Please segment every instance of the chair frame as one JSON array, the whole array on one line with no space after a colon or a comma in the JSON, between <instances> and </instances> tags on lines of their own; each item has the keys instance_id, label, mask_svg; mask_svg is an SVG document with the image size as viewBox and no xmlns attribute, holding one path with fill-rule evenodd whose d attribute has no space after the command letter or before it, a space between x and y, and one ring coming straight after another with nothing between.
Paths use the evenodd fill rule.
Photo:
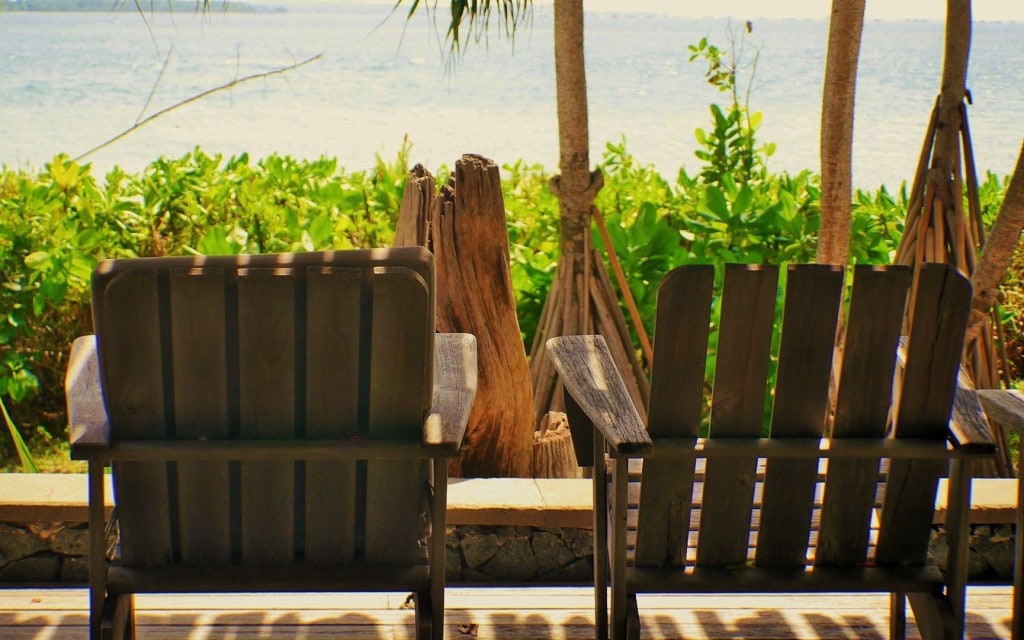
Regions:
<instances>
[{"instance_id":1,"label":"chair frame","mask_svg":"<svg viewBox=\"0 0 1024 640\"><path fill-rule=\"evenodd\" d=\"M680 593L881 591L891 593L890 635L905 636L905 602L909 598L923 637L963 637L971 467L974 459L991 456L995 448L976 393L965 376L958 377L949 444L909 438L859 438L795 437L782 438L716 437L650 437L623 384L605 342L600 336L568 336L550 340L547 345L564 385L565 402L581 466L594 465L595 602L597 638L638 638L640 633L637 592ZM754 459L851 460L871 459L949 461L947 532L950 549L947 579L933 565L896 570L890 567L799 567L792 571L755 567L732 570L706 566L686 569L627 566L628 479L631 459L693 467L695 461ZM606 588L610 584L610 610Z\"/></svg>"},{"instance_id":2,"label":"chair frame","mask_svg":"<svg viewBox=\"0 0 1024 640\"><path fill-rule=\"evenodd\" d=\"M1015 527L1015 549L1013 569L1013 588L1011 636L1012 640L1024 640L1024 540L1024 482L1018 470L1017 485L1017 507ZM1017 390L983 389L977 391L982 406L986 413L995 423L1016 433L1024 440L1024 392ZM1024 468L1024 448L1018 452L1018 469Z\"/></svg>"},{"instance_id":3,"label":"chair frame","mask_svg":"<svg viewBox=\"0 0 1024 640\"><path fill-rule=\"evenodd\" d=\"M279 438L272 440L245 439L112 440L110 421L102 392L100 359L95 335L79 337L72 346L65 387L68 400L72 459L88 461L88 487L90 638L134 638L133 593L205 592L360 591L411 590L415 596L417 638L443 638L445 546L448 460L459 453L476 390L476 339L470 334L436 334L434 340L432 405L424 418L420 442L369 437L332 439ZM193 460L216 461L295 461L388 460L428 460L430 469L430 521L429 564L425 567L376 567L370 576L358 566L228 566L196 569L176 566L162 569L126 568L108 564L105 467L114 462ZM425 249L388 250L406 258Z\"/></svg>"}]
</instances>

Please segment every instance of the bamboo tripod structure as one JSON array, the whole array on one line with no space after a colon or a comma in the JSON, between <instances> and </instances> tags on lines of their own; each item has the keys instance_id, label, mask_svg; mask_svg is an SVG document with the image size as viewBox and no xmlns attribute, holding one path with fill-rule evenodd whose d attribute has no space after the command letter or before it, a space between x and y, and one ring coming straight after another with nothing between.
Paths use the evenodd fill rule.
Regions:
<instances>
[{"instance_id":1,"label":"bamboo tripod structure","mask_svg":"<svg viewBox=\"0 0 1024 640\"><path fill-rule=\"evenodd\" d=\"M649 396L649 384L645 371L637 359L627 323L621 310L615 289L606 271L600 254L592 245L590 228L588 224L584 233L585 252L575 260L583 260L578 271L571 260L561 260L550 291L543 307L530 352L530 364L536 422L538 425L548 411L564 411L560 382L551 359L547 357L545 343L549 338L576 333L602 335L606 340L616 365L641 416L646 420L646 409ZM647 352L649 342L638 314L634 314L634 323ZM591 214L599 223L599 228L603 228L603 221L596 207L591 207ZM605 243L611 256L615 253L607 239ZM568 304L567 299L574 300L573 304ZM622 286L623 290L628 293L628 287Z\"/></svg>"},{"instance_id":2,"label":"bamboo tripod structure","mask_svg":"<svg viewBox=\"0 0 1024 640\"><path fill-rule=\"evenodd\" d=\"M975 163L965 102L961 101L959 139L951 148L955 154L952 176L932 163L939 121L939 102L938 98L932 113L914 177L903 234L894 259L894 263L916 267L926 262L944 262L953 264L969 275L974 272L979 252L985 241ZM999 357L996 352L996 342L1004 344L998 313L995 308L979 336L965 344L963 366L972 377L977 388L997 388L1001 386ZM994 468L985 469L990 475L1013 476L1006 435L993 423L996 438L1000 446ZM907 307L912 310L916 292L916 276Z\"/></svg>"}]
</instances>

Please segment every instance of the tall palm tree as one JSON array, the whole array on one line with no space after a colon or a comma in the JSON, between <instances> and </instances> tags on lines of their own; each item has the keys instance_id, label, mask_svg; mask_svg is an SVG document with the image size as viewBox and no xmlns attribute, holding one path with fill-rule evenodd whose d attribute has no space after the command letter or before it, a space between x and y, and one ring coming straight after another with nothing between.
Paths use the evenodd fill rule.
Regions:
<instances>
[{"instance_id":1,"label":"tall palm tree","mask_svg":"<svg viewBox=\"0 0 1024 640\"><path fill-rule=\"evenodd\" d=\"M561 406L554 369L547 356L544 344L548 338L560 335L601 333L605 337L639 407L646 406L646 382L633 354L625 321L611 285L591 244L591 214L595 198L603 183L602 173L590 169L588 107L584 50L584 19L583 0L554 0L554 47L559 145L559 175L553 178L550 186L560 202L560 240L561 256L555 280L544 307L530 357L536 418ZM446 35L454 53L462 51L467 41L464 35L467 31L478 38L494 16L510 35L532 9L532 0L451 0L451 20ZM411 0L410 17L416 12L420 0ZM397 7L405 1L397 0Z\"/></svg>"},{"instance_id":2,"label":"tall palm tree","mask_svg":"<svg viewBox=\"0 0 1024 640\"><path fill-rule=\"evenodd\" d=\"M822 103L820 155L822 177L821 194L821 224L819 232L816 260L820 263L844 265L848 262L851 216L852 190L852 150L854 123L854 103L856 79L866 0L833 0L831 14Z\"/></svg>"}]
</instances>

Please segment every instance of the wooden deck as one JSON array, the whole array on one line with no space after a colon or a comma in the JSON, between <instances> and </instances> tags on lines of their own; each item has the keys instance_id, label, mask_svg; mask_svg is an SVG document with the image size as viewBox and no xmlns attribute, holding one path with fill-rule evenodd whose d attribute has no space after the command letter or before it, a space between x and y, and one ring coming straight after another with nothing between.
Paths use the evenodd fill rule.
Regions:
<instances>
[{"instance_id":1,"label":"wooden deck","mask_svg":"<svg viewBox=\"0 0 1024 640\"><path fill-rule=\"evenodd\" d=\"M262 638L289 640L325 638L384 640L412 638L413 610L404 606L405 594L286 594L282 595L138 596L139 640L244 640ZM827 594L818 596L642 596L640 608L645 639L777 639L792 638L879 639L888 637L888 598L876 595ZM448 590L447 640L476 639L528 640L594 638L591 590L580 587L503 587L494 589L453 587ZM87 638L85 589L0 589L0 637L4 640L83 640ZM1010 638L1010 587L970 587L968 637L974 639ZM911 620L908 638L918 637Z\"/></svg>"}]
</instances>

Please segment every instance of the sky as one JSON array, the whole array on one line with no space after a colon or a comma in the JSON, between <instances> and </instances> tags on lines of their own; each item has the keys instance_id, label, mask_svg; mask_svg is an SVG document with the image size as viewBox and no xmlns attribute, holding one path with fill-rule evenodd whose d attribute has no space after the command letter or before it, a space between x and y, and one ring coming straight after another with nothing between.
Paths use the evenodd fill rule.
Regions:
<instances>
[{"instance_id":1,"label":"sky","mask_svg":"<svg viewBox=\"0 0 1024 640\"><path fill-rule=\"evenodd\" d=\"M586 11L645 12L660 13L683 17L733 17L743 19L768 18L797 18L824 19L830 15L831 0L717 0L713 2L702 0L583 0ZM940 21L945 19L946 0L866 0L866 20L896 20L919 19ZM1013 21L1024 22L1024 0L974 0L972 4L973 18L977 21ZM360 0L366 3L394 5L395 0ZM553 0L534 0L535 6L548 5ZM337 0L311 0L315 2L337 2ZM264 3L274 0L260 0ZM444 6L444 0L437 0ZM412 0L406 0L408 6Z\"/></svg>"},{"instance_id":2,"label":"sky","mask_svg":"<svg viewBox=\"0 0 1024 640\"><path fill-rule=\"evenodd\" d=\"M827 18L832 6L830 0L719 0L715 2L698 2L682 0L584 0L586 10L601 11L623 11L628 6L630 11L645 11L690 17L727 16L742 18ZM917 19L941 20L945 17L946 0L866 0L866 19L894 20ZM975 20L1001 20L1024 21L1024 0L974 0L972 8Z\"/></svg>"}]
</instances>

